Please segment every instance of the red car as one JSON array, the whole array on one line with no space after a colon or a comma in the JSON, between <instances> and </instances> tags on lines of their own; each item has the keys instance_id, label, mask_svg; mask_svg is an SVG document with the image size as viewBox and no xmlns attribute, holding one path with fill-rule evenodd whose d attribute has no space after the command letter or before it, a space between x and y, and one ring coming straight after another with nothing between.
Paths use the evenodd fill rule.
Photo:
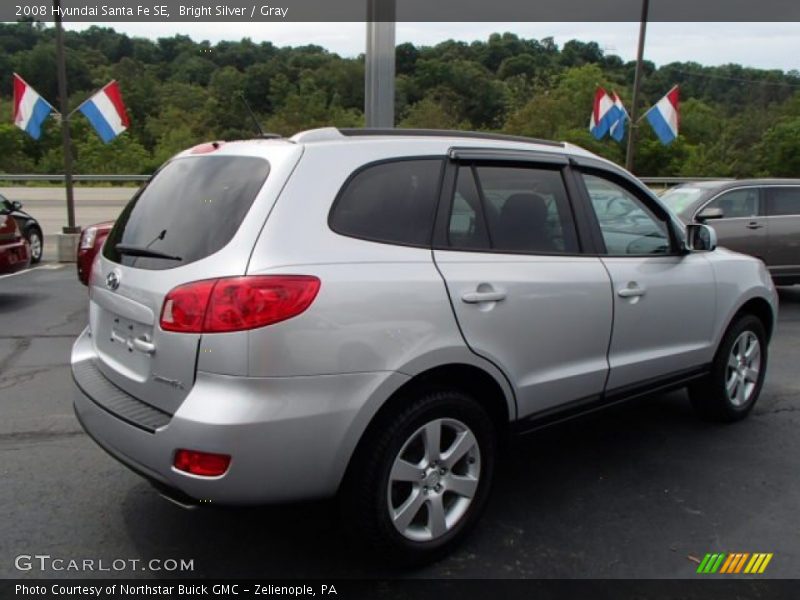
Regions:
<instances>
[{"instance_id":1,"label":"red car","mask_svg":"<svg viewBox=\"0 0 800 600\"><path fill-rule=\"evenodd\" d=\"M91 272L92 265L97 254L101 249L106 238L114 225L113 220L92 225L83 230L81 234L80 241L77 253L77 268L78 278L84 285L88 285Z\"/></svg>"},{"instance_id":2,"label":"red car","mask_svg":"<svg viewBox=\"0 0 800 600\"><path fill-rule=\"evenodd\" d=\"M30 246L27 240L22 235L15 220L12 216L4 214L0 214L0 273L11 273L25 269L30 265L31 259Z\"/></svg>"}]
</instances>

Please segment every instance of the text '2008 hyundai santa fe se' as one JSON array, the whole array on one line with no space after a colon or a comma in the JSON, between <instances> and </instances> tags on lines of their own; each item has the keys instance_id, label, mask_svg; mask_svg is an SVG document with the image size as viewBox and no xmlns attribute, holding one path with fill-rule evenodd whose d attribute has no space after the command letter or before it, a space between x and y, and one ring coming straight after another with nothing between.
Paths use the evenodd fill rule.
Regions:
<instances>
[{"instance_id":1,"label":"text '2008 hyundai santa fe se'","mask_svg":"<svg viewBox=\"0 0 800 600\"><path fill-rule=\"evenodd\" d=\"M337 495L358 538L398 558L431 559L452 547L476 522L487 500L501 436L660 389L689 385L692 403L703 417L729 421L745 417L757 400L767 367L767 345L776 320L777 294L762 262L715 247L714 231L703 224L681 225L637 179L609 162L568 144L460 132L345 130L329 128L303 132L289 139L264 139L200 145L169 160L125 207L91 270L89 324L73 346L72 361L78 419L100 446L174 499L232 505L281 502Z\"/></svg>"}]
</instances>

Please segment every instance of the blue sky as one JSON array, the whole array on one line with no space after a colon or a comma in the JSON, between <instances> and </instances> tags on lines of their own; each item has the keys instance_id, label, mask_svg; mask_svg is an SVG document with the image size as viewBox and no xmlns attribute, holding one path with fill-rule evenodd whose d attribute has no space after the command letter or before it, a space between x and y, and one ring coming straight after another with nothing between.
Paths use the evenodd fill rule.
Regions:
<instances>
[{"instance_id":1,"label":"blue sky","mask_svg":"<svg viewBox=\"0 0 800 600\"><path fill-rule=\"evenodd\" d=\"M695 61L705 65L736 63L752 67L800 71L800 22L783 23L649 23L645 57L659 65L675 61ZM214 42L249 37L256 42L268 40L280 46L313 43L345 56L353 56L365 51L365 24L359 23L117 23L103 24L132 35L153 38L169 36L179 33L188 35L194 39ZM639 23L398 23L397 28L397 42L431 45L450 38L467 41L486 39L490 33L509 31L528 38L554 37L559 46L571 39L598 42L607 53L616 54L627 60L635 59ZM68 29L83 29L92 23L70 23Z\"/></svg>"}]
</instances>

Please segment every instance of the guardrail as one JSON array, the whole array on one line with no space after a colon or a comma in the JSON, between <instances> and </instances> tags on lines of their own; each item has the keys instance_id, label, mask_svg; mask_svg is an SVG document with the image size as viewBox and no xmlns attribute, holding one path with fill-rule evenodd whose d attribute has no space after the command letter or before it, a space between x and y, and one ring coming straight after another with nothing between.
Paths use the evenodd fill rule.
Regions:
<instances>
[{"instance_id":1,"label":"guardrail","mask_svg":"<svg viewBox=\"0 0 800 600\"><path fill-rule=\"evenodd\" d=\"M83 175L73 175L73 181L78 182L143 182L148 180L151 175L115 174L87 174ZM661 186L668 187L684 183L711 181L722 181L733 180L733 178L711 177L640 177L639 179L647 185ZM0 173L0 181L42 181L53 182L64 181L64 174L6 174Z\"/></svg>"},{"instance_id":2,"label":"guardrail","mask_svg":"<svg viewBox=\"0 0 800 600\"><path fill-rule=\"evenodd\" d=\"M736 178L716 177L639 177L639 179L647 185L658 185L667 187L685 183L715 181L732 181Z\"/></svg>"},{"instance_id":3,"label":"guardrail","mask_svg":"<svg viewBox=\"0 0 800 600\"><path fill-rule=\"evenodd\" d=\"M86 175L73 175L73 182L143 182L149 179L151 175L111 174L88 174ZM20 181L24 182L29 181L64 182L64 174L8 174L0 173L0 181Z\"/></svg>"}]
</instances>

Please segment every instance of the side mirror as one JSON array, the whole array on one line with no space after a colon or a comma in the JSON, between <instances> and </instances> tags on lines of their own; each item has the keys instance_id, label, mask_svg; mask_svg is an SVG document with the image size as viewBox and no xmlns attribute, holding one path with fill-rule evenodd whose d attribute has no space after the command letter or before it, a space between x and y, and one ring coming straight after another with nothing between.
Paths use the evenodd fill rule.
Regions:
<instances>
[{"instance_id":1,"label":"side mirror","mask_svg":"<svg viewBox=\"0 0 800 600\"><path fill-rule=\"evenodd\" d=\"M724 218L724 212L721 208L715 207L709 207L702 210L697 216L697 220L702 223L708 220L719 219Z\"/></svg>"},{"instance_id":2,"label":"side mirror","mask_svg":"<svg viewBox=\"0 0 800 600\"><path fill-rule=\"evenodd\" d=\"M717 245L717 238L716 233L712 227L704 224L689 224L686 228L686 240L685 245L687 250L691 252L708 251L713 251Z\"/></svg>"}]
</instances>

